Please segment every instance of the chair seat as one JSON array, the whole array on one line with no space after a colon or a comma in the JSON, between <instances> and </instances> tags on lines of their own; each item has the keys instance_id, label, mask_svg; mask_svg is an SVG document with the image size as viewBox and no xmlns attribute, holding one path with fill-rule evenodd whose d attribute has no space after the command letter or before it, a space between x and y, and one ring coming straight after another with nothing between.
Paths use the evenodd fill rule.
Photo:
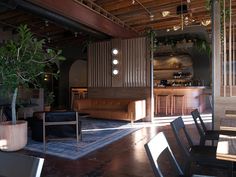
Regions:
<instances>
[{"instance_id":1,"label":"chair seat","mask_svg":"<svg viewBox=\"0 0 236 177\"><path fill-rule=\"evenodd\" d=\"M220 134L232 136L236 136L236 132L235 131L221 130L207 130L205 133L205 139L208 140L218 140L219 138L219 136Z\"/></svg>"},{"instance_id":2,"label":"chair seat","mask_svg":"<svg viewBox=\"0 0 236 177\"><path fill-rule=\"evenodd\" d=\"M208 140L218 140L219 138L219 132L217 131L209 130L205 132L205 139Z\"/></svg>"},{"instance_id":3,"label":"chair seat","mask_svg":"<svg viewBox=\"0 0 236 177\"><path fill-rule=\"evenodd\" d=\"M196 161L198 164L202 165L217 166L225 168L229 168L231 164L232 163L228 161L220 160L216 159L216 149L218 149L214 146L207 146L195 145L197 146L192 146L189 150L189 152L191 156L192 160Z\"/></svg>"}]
</instances>

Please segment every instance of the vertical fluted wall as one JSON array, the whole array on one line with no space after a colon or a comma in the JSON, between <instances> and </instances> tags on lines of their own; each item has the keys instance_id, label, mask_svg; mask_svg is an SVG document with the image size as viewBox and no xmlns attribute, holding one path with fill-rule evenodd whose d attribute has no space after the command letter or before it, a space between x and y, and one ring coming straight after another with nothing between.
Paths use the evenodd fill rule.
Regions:
<instances>
[{"instance_id":1,"label":"vertical fluted wall","mask_svg":"<svg viewBox=\"0 0 236 177\"><path fill-rule=\"evenodd\" d=\"M88 48L88 87L111 87L111 76L112 78L111 69L111 42L109 41L105 41L107 42L101 42L90 44Z\"/></svg>"},{"instance_id":2,"label":"vertical fluted wall","mask_svg":"<svg viewBox=\"0 0 236 177\"><path fill-rule=\"evenodd\" d=\"M146 87L147 85L147 60L146 43L146 39L144 38L137 38L135 39L131 39L123 40L122 44L123 60L124 82L123 85L125 87Z\"/></svg>"},{"instance_id":3,"label":"vertical fluted wall","mask_svg":"<svg viewBox=\"0 0 236 177\"><path fill-rule=\"evenodd\" d=\"M121 55L119 58L121 66L121 70L120 77L112 76L111 70L112 66L112 58L111 51L112 45L112 41L95 43L89 45L88 60L88 87L117 87L117 85L120 87L147 87L148 83L147 70L147 55L146 38L142 37L141 38L129 39L121 40L120 45L121 43L120 49ZM114 79L115 81L116 85L112 84ZM118 85L117 83L122 83ZM117 38L116 41L117 44Z\"/></svg>"}]
</instances>

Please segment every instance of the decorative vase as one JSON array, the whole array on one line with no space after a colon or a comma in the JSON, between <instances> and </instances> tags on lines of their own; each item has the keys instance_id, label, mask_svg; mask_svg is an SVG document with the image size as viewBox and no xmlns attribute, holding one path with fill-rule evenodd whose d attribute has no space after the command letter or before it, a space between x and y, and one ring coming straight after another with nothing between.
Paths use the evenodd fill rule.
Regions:
<instances>
[{"instance_id":1,"label":"decorative vase","mask_svg":"<svg viewBox=\"0 0 236 177\"><path fill-rule=\"evenodd\" d=\"M0 150L5 151L16 151L22 149L27 143L27 121L17 121L16 124L12 124L12 122L11 121L7 121L5 122L1 122L0 125Z\"/></svg>"}]
</instances>

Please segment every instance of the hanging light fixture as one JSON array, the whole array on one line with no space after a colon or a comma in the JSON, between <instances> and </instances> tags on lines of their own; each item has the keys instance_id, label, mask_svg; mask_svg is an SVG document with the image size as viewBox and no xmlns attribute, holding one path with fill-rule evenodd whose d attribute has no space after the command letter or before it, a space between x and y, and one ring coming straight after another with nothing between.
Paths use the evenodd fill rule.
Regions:
<instances>
[{"instance_id":1,"label":"hanging light fixture","mask_svg":"<svg viewBox=\"0 0 236 177\"><path fill-rule=\"evenodd\" d=\"M146 8L139 0L132 0L132 4L135 4L135 2L141 6L147 13L148 14L151 21L155 20L154 19L154 16L151 12L151 11Z\"/></svg>"},{"instance_id":2,"label":"hanging light fixture","mask_svg":"<svg viewBox=\"0 0 236 177\"><path fill-rule=\"evenodd\" d=\"M209 26L207 25L211 24L211 20L210 19L206 19L201 21L201 25L205 26Z\"/></svg>"},{"instance_id":3,"label":"hanging light fixture","mask_svg":"<svg viewBox=\"0 0 236 177\"><path fill-rule=\"evenodd\" d=\"M166 11L162 11L161 13L162 17L166 17L170 15L170 11L164 10Z\"/></svg>"}]
</instances>

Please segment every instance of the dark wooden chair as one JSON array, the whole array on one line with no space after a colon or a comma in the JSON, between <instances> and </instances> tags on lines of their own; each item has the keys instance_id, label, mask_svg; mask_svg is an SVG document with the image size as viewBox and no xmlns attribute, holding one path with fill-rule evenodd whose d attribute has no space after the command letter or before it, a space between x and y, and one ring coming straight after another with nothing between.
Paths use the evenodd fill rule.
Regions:
<instances>
[{"instance_id":1,"label":"dark wooden chair","mask_svg":"<svg viewBox=\"0 0 236 177\"><path fill-rule=\"evenodd\" d=\"M176 173L172 175L179 176L185 176L174 155L163 132L161 132L156 135L147 143L144 146L150 162L154 173L156 177L164 177L164 173L163 175L161 168L160 170L160 163L164 161L159 160L161 159L161 155L162 156L168 155L166 156L170 158L169 159L173 168L173 171ZM201 177L201 175L196 175L199 177ZM172 171L172 167L170 170ZM204 177L208 177L206 176L204 175ZM192 176L195 177L195 175Z\"/></svg>"},{"instance_id":2,"label":"dark wooden chair","mask_svg":"<svg viewBox=\"0 0 236 177\"><path fill-rule=\"evenodd\" d=\"M186 128L182 119L182 117L179 117L170 123L172 128L178 144L186 160L184 167L186 173L190 167L192 163L196 163L198 165L205 165L214 167L227 168L231 174L232 167L232 163L228 161L220 160L216 159L216 147L214 146L208 146L194 145L192 140Z\"/></svg>"},{"instance_id":3,"label":"dark wooden chair","mask_svg":"<svg viewBox=\"0 0 236 177\"><path fill-rule=\"evenodd\" d=\"M205 125L204 121L203 121L199 112L196 108L195 110L192 111L191 114L193 118L198 131L200 136L200 145L205 145L205 143L207 140L211 140L213 141L212 144L214 144L214 140L218 140L219 138L219 134L229 135L234 136L236 136L236 132L235 131L221 130L208 130Z\"/></svg>"},{"instance_id":4,"label":"dark wooden chair","mask_svg":"<svg viewBox=\"0 0 236 177\"><path fill-rule=\"evenodd\" d=\"M44 160L45 159L41 158L26 155L15 153L3 152L0 152L0 176L3 177L40 177L43 166Z\"/></svg>"}]
</instances>

